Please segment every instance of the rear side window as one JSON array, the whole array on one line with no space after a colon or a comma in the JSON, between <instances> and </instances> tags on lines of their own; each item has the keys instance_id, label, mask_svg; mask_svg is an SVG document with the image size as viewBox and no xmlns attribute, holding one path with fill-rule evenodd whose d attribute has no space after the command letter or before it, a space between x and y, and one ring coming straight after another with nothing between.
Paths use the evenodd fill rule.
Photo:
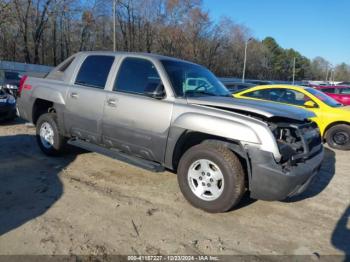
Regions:
<instances>
[{"instance_id":1,"label":"rear side window","mask_svg":"<svg viewBox=\"0 0 350 262\"><path fill-rule=\"evenodd\" d=\"M343 94L350 95L350 88L340 88L339 91L340 89L340 94Z\"/></svg>"},{"instance_id":2,"label":"rear side window","mask_svg":"<svg viewBox=\"0 0 350 262\"><path fill-rule=\"evenodd\" d=\"M269 89L265 89L263 90L258 90L250 92L243 94L243 96L255 98L270 100L275 101L281 91L278 89L272 89L274 90Z\"/></svg>"},{"instance_id":3,"label":"rear side window","mask_svg":"<svg viewBox=\"0 0 350 262\"><path fill-rule=\"evenodd\" d=\"M337 90L334 88L323 88L319 90L323 91L321 92L330 93L337 93L335 91Z\"/></svg>"},{"instance_id":4,"label":"rear side window","mask_svg":"<svg viewBox=\"0 0 350 262\"><path fill-rule=\"evenodd\" d=\"M137 94L144 94L147 92L154 91L161 84L161 80L157 71L153 63L147 60L138 58L127 58L123 60L123 62L118 73L116 82L113 90L118 91Z\"/></svg>"},{"instance_id":5,"label":"rear side window","mask_svg":"<svg viewBox=\"0 0 350 262\"><path fill-rule=\"evenodd\" d=\"M110 70L114 61L114 56L92 55L86 58L83 63L76 78L75 84L96 88L104 89Z\"/></svg>"}]
</instances>

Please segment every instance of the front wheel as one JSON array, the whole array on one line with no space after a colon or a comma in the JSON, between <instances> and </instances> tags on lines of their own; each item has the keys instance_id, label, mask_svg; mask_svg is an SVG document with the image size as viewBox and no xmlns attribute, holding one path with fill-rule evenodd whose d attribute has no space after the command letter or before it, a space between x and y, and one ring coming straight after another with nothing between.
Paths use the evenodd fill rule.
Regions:
<instances>
[{"instance_id":1,"label":"front wheel","mask_svg":"<svg viewBox=\"0 0 350 262\"><path fill-rule=\"evenodd\" d=\"M345 124L341 124L334 126L329 129L326 134L326 141L331 148L342 150L350 150L350 126Z\"/></svg>"},{"instance_id":2,"label":"front wheel","mask_svg":"<svg viewBox=\"0 0 350 262\"><path fill-rule=\"evenodd\" d=\"M194 206L211 213L224 212L229 210L239 202L245 191L245 174L241 164L237 156L227 148L219 144L213 143L204 143L192 147L183 155L180 161L178 169L178 182L181 190L186 199Z\"/></svg>"},{"instance_id":3,"label":"front wheel","mask_svg":"<svg viewBox=\"0 0 350 262\"><path fill-rule=\"evenodd\" d=\"M36 127L36 136L38 144L41 150L46 154L50 156L55 156L59 155L63 151L65 144L65 139L59 132L57 122L57 118L56 114L52 113L47 113L40 116L37 122Z\"/></svg>"}]
</instances>

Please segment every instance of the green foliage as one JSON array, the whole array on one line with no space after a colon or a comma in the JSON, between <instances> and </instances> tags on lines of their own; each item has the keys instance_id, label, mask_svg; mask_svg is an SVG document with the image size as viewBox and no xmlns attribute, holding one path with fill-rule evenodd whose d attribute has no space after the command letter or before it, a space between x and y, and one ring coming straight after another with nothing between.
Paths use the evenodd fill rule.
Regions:
<instances>
[{"instance_id":1,"label":"green foliage","mask_svg":"<svg viewBox=\"0 0 350 262\"><path fill-rule=\"evenodd\" d=\"M311 62L308 58L303 56L298 52L293 49L284 49L278 45L274 38L270 37L266 37L262 42L269 52L269 56L270 74L266 77L269 79L282 80L286 80L291 81L293 74L293 64L295 58L295 80L312 79Z\"/></svg>"}]
</instances>

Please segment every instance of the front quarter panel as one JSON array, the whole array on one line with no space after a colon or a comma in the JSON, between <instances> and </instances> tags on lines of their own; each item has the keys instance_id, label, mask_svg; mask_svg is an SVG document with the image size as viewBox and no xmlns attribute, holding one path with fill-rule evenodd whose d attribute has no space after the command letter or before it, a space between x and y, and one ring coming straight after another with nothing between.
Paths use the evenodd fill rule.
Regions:
<instances>
[{"instance_id":1,"label":"front quarter panel","mask_svg":"<svg viewBox=\"0 0 350 262\"><path fill-rule=\"evenodd\" d=\"M259 144L261 143L260 139L254 131L249 127L246 124L235 121L222 118L215 118L209 115L198 113L191 112L181 115L174 121L173 126L180 127L184 129L189 130L205 133L237 140L241 140L252 143Z\"/></svg>"},{"instance_id":2,"label":"front quarter panel","mask_svg":"<svg viewBox=\"0 0 350 262\"><path fill-rule=\"evenodd\" d=\"M173 113L172 121L168 139L167 152L165 159L167 166L171 166L171 156L178 140L183 133L187 131L191 131L203 133L235 141L244 146L249 145L272 153L277 161L279 161L281 157L275 138L266 123L257 119L240 114L219 109L216 109L205 106L188 105L184 103L175 103Z\"/></svg>"}]
</instances>

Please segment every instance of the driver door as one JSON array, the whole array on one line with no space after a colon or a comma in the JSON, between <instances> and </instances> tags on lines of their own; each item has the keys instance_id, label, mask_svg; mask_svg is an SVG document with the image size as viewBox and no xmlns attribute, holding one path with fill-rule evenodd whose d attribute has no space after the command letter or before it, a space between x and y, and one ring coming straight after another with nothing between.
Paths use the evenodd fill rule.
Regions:
<instances>
[{"instance_id":1,"label":"driver door","mask_svg":"<svg viewBox=\"0 0 350 262\"><path fill-rule=\"evenodd\" d=\"M173 105L173 101L168 100L164 92L164 97L153 98L148 94L162 86L162 81L158 73L157 69L151 61L142 58L126 57L122 62L117 73L113 89L107 96L107 100L104 106L104 111L102 127L102 139L107 146L118 149L126 153L136 155L145 159L162 163L164 159L166 144L172 115Z\"/></svg>"}]
</instances>

